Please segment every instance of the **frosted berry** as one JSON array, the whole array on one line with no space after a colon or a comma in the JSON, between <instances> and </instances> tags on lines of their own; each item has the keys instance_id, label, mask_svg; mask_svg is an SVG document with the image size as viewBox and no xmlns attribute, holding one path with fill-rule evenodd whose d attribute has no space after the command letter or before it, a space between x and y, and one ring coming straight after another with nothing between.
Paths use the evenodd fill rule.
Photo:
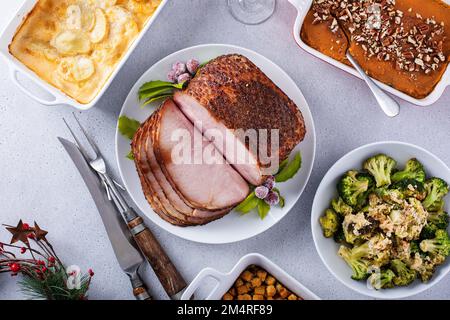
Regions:
<instances>
[{"instance_id":1,"label":"frosted berry","mask_svg":"<svg viewBox=\"0 0 450 320\"><path fill-rule=\"evenodd\" d=\"M167 79L171 82L176 82L177 76L176 77L176 72L173 70L171 70L167 75Z\"/></svg>"},{"instance_id":2,"label":"frosted berry","mask_svg":"<svg viewBox=\"0 0 450 320\"><path fill-rule=\"evenodd\" d=\"M269 192L269 189L265 186L261 185L263 186L257 186L259 187L255 188L255 194L257 198L261 199L265 199L267 196Z\"/></svg>"},{"instance_id":3,"label":"frosted berry","mask_svg":"<svg viewBox=\"0 0 450 320\"><path fill-rule=\"evenodd\" d=\"M269 176L266 181L265 181L263 185L265 186L270 190L272 190L275 185L275 177L273 176Z\"/></svg>"},{"instance_id":4,"label":"frosted berry","mask_svg":"<svg viewBox=\"0 0 450 320\"><path fill-rule=\"evenodd\" d=\"M265 200L265 202L271 206L277 205L278 204L280 199L279 198L278 194L276 192L270 191L269 193L264 200Z\"/></svg>"},{"instance_id":5,"label":"frosted berry","mask_svg":"<svg viewBox=\"0 0 450 320\"><path fill-rule=\"evenodd\" d=\"M188 71L191 75L195 75L200 65L198 60L195 59L191 59L187 61L186 66Z\"/></svg>"},{"instance_id":6,"label":"frosted berry","mask_svg":"<svg viewBox=\"0 0 450 320\"><path fill-rule=\"evenodd\" d=\"M191 80L192 77L191 76L189 73L185 73L178 76L177 81L179 83L183 83Z\"/></svg>"},{"instance_id":7,"label":"frosted berry","mask_svg":"<svg viewBox=\"0 0 450 320\"><path fill-rule=\"evenodd\" d=\"M48 259L48 262L52 264L55 263L55 258L52 256L51 255Z\"/></svg>"},{"instance_id":8,"label":"frosted berry","mask_svg":"<svg viewBox=\"0 0 450 320\"><path fill-rule=\"evenodd\" d=\"M187 72L186 64L185 64L181 62L177 62L173 64L172 69L174 72L175 70L175 76L177 77Z\"/></svg>"},{"instance_id":9,"label":"frosted berry","mask_svg":"<svg viewBox=\"0 0 450 320\"><path fill-rule=\"evenodd\" d=\"M25 230L29 230L30 228L29 224L27 223L23 223L22 227L24 231Z\"/></svg>"},{"instance_id":10,"label":"frosted berry","mask_svg":"<svg viewBox=\"0 0 450 320\"><path fill-rule=\"evenodd\" d=\"M89 269L88 272L89 276L92 277L93 277L95 273L94 273L92 269Z\"/></svg>"},{"instance_id":11,"label":"frosted berry","mask_svg":"<svg viewBox=\"0 0 450 320\"><path fill-rule=\"evenodd\" d=\"M23 246L20 250L21 254L24 254L25 253L27 249L24 247Z\"/></svg>"}]
</instances>

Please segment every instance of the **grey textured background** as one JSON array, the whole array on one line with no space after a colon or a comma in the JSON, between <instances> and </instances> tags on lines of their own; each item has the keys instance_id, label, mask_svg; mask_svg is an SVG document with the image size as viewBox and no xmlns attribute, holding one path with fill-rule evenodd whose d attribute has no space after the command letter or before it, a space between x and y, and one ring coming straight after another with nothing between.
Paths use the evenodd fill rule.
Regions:
<instances>
[{"instance_id":1,"label":"grey textured background","mask_svg":"<svg viewBox=\"0 0 450 320\"><path fill-rule=\"evenodd\" d=\"M316 188L328 168L343 155L354 148L366 143L383 140L398 140L417 144L434 153L446 163L450 164L450 90L446 91L437 104L424 109L401 101L401 115L394 119L389 119L382 114L363 82L303 52L296 44L291 34L296 12L286 0L279 0L275 16L260 26L245 26L234 20L227 11L226 0L171 0L132 55L96 107L80 115L81 120L95 136L116 175L117 171L114 153L114 138L117 116L129 90L142 73L160 59L173 52L193 45L209 43L227 43L246 47L264 55L282 67L297 83L309 103L316 124L318 139L316 163L309 183L303 195L292 211L272 229L252 239L231 245L204 245L182 240L152 225L153 230L188 282L203 268L209 266L227 272L241 256L250 252L259 252L266 255L321 297L327 299L365 299L342 285L328 272L314 249L310 228L310 210ZM29 222L36 220L51 233L49 237L65 262L79 265L85 270L92 267L96 273L90 292L90 299L132 299L128 280L119 268L94 205L79 175L57 141L56 136L69 136L60 118L70 115L70 107L44 107L25 97L10 81L7 65L0 60L0 223L15 224L20 217ZM450 277L446 277L441 283L414 298L427 299L450 299ZM17 299L22 297L13 279L3 274L0 278L0 299ZM1 4L0 28L4 27L23 1L8 0ZM152 271L147 268L145 275L155 298L166 298ZM9 240L9 234L1 230L0 239Z\"/></svg>"}]
</instances>

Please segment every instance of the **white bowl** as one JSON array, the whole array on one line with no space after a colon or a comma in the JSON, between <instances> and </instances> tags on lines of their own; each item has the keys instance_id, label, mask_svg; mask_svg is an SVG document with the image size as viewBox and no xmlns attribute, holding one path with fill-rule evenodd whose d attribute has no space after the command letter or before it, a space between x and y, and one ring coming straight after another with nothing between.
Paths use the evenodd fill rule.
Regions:
<instances>
[{"instance_id":1,"label":"white bowl","mask_svg":"<svg viewBox=\"0 0 450 320\"><path fill-rule=\"evenodd\" d=\"M420 147L411 144L400 142L387 141L369 144L358 148L350 152L337 161L327 172L318 188L313 202L311 218L312 230L314 242L318 253L325 265L334 276L345 285L359 293L372 297L386 299L403 298L417 294L431 287L440 281L450 270L450 258L442 265L438 267L433 277L429 282L425 284L417 280L409 286L405 287L397 287L390 289L376 290L369 287L365 281L356 281L350 278L352 273L351 269L337 253L340 246L331 239L324 237L319 222L319 218L330 205L330 201L337 196L336 184L341 176L347 171L351 169L360 169L364 160L378 153L383 153L390 156L395 159L400 167L409 159L415 157L424 165L427 176L437 176L450 183L450 170L444 162L428 151ZM445 208L448 212L450 208L450 197L448 194L445 199L446 203Z\"/></svg>"},{"instance_id":2,"label":"white bowl","mask_svg":"<svg viewBox=\"0 0 450 320\"><path fill-rule=\"evenodd\" d=\"M218 282L211 292L207 295L206 300L220 300L223 296L233 285L236 280L245 269L251 265L257 265L265 270L273 276L292 292L306 300L319 300L321 299L270 260L261 254L255 253L244 255L238 262L229 273L222 273L212 268L205 268L197 275L182 295L181 300L190 300L195 292L203 283L208 278L212 278Z\"/></svg>"}]
</instances>

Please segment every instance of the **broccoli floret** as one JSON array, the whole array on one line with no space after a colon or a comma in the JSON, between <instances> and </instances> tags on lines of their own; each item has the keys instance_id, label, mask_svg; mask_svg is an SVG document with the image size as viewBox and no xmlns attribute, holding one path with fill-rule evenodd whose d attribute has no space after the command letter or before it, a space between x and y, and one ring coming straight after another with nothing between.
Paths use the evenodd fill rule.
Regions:
<instances>
[{"instance_id":1,"label":"broccoli floret","mask_svg":"<svg viewBox=\"0 0 450 320\"><path fill-rule=\"evenodd\" d=\"M449 224L449 217L447 212L443 211L438 211L440 212L429 212L429 214L427 220L432 223L437 227L440 229L447 229L447 228Z\"/></svg>"},{"instance_id":2,"label":"broccoli floret","mask_svg":"<svg viewBox=\"0 0 450 320\"><path fill-rule=\"evenodd\" d=\"M447 183L442 179L434 177L435 178L428 179L425 183L425 188L427 192L427 196L423 202L423 205L427 210L432 211L430 208L438 206L440 202L445 196L449 191L449 187Z\"/></svg>"},{"instance_id":3,"label":"broccoli floret","mask_svg":"<svg viewBox=\"0 0 450 320\"><path fill-rule=\"evenodd\" d=\"M345 216L349 214L352 214L353 210L352 207L346 204L341 197L339 197L337 198L332 200L331 205L335 212L339 213L341 216Z\"/></svg>"},{"instance_id":4,"label":"broccoli floret","mask_svg":"<svg viewBox=\"0 0 450 320\"><path fill-rule=\"evenodd\" d=\"M393 281L395 277L395 273L391 270L389 269L385 269L387 270L382 270L378 272L373 273L369 278L369 282L372 286L376 290L388 288L392 288L394 286L394 282Z\"/></svg>"},{"instance_id":5,"label":"broccoli floret","mask_svg":"<svg viewBox=\"0 0 450 320\"><path fill-rule=\"evenodd\" d=\"M369 263L368 261L361 258L354 257L352 254L352 250L344 246L341 246L338 252L338 253L352 269L353 273L351 277L352 279L357 280L363 280L367 278L368 277Z\"/></svg>"},{"instance_id":6,"label":"broccoli floret","mask_svg":"<svg viewBox=\"0 0 450 320\"><path fill-rule=\"evenodd\" d=\"M421 252L420 247L420 242L418 240L414 240L410 242L410 251L411 255L415 255L415 253L419 253Z\"/></svg>"},{"instance_id":7,"label":"broccoli floret","mask_svg":"<svg viewBox=\"0 0 450 320\"><path fill-rule=\"evenodd\" d=\"M437 212L442 211L444 210L444 206L445 204L443 200L441 200L433 203L427 210L430 212Z\"/></svg>"},{"instance_id":8,"label":"broccoli floret","mask_svg":"<svg viewBox=\"0 0 450 320\"><path fill-rule=\"evenodd\" d=\"M446 257L442 255L438 254L436 255L428 256L423 253L416 253L412 259L410 268L416 271L420 278L422 282L428 282L432 277L436 269L436 267L440 265L445 262Z\"/></svg>"},{"instance_id":9,"label":"broccoli floret","mask_svg":"<svg viewBox=\"0 0 450 320\"><path fill-rule=\"evenodd\" d=\"M388 189L384 187L383 188L379 188L375 189L375 194L377 195L386 202L392 204L398 204L403 202L401 201L405 199L405 198L404 194L400 191L397 189Z\"/></svg>"},{"instance_id":10,"label":"broccoli floret","mask_svg":"<svg viewBox=\"0 0 450 320\"><path fill-rule=\"evenodd\" d=\"M446 230L436 230L434 239L428 239L421 241L420 245L420 249L424 252L429 253L433 255L441 255L447 257L450 253L450 238Z\"/></svg>"},{"instance_id":11,"label":"broccoli floret","mask_svg":"<svg viewBox=\"0 0 450 320\"><path fill-rule=\"evenodd\" d=\"M334 234L333 238L336 243L345 244L346 242L345 235L342 227L341 226L335 234Z\"/></svg>"},{"instance_id":12,"label":"broccoli floret","mask_svg":"<svg viewBox=\"0 0 450 320\"><path fill-rule=\"evenodd\" d=\"M433 223L428 222L422 229L420 236L420 239L433 239L435 236L436 231L440 229Z\"/></svg>"},{"instance_id":13,"label":"broccoli floret","mask_svg":"<svg viewBox=\"0 0 450 320\"><path fill-rule=\"evenodd\" d=\"M364 162L363 167L374 177L376 182L376 186L379 187L391 184L391 174L396 165L396 161L393 159L383 154L379 154L368 159Z\"/></svg>"},{"instance_id":14,"label":"broccoli floret","mask_svg":"<svg viewBox=\"0 0 450 320\"><path fill-rule=\"evenodd\" d=\"M346 173L339 182L337 186L338 191L340 196L344 201L348 205L354 207L361 206L365 204L366 193L369 189L370 181L366 176L360 174L356 171L353 170Z\"/></svg>"},{"instance_id":15,"label":"broccoli floret","mask_svg":"<svg viewBox=\"0 0 450 320\"><path fill-rule=\"evenodd\" d=\"M416 273L415 271L410 269L406 264L399 259L395 259L393 260L392 260L390 265L396 276L394 277L393 281L395 285L400 286L406 286L410 284L414 281L416 277Z\"/></svg>"},{"instance_id":16,"label":"broccoli floret","mask_svg":"<svg viewBox=\"0 0 450 320\"><path fill-rule=\"evenodd\" d=\"M417 180L413 179L405 179L399 181L395 183L391 186L391 189L395 189L400 191L406 197L413 197L419 200L421 200L425 199L426 195L426 191L424 186L423 183Z\"/></svg>"},{"instance_id":17,"label":"broccoli floret","mask_svg":"<svg viewBox=\"0 0 450 320\"><path fill-rule=\"evenodd\" d=\"M320 224L321 224L324 236L328 238L332 237L338 230L340 225L340 219L338 215L335 211L331 209L327 209L325 212L324 216L320 217Z\"/></svg>"},{"instance_id":18,"label":"broccoli floret","mask_svg":"<svg viewBox=\"0 0 450 320\"><path fill-rule=\"evenodd\" d=\"M416 159L414 158L409 160L408 160L403 171L399 171L393 174L391 178L393 182L397 182L401 180L408 179L414 179L420 182L424 182L425 180L425 171L422 164Z\"/></svg>"}]
</instances>

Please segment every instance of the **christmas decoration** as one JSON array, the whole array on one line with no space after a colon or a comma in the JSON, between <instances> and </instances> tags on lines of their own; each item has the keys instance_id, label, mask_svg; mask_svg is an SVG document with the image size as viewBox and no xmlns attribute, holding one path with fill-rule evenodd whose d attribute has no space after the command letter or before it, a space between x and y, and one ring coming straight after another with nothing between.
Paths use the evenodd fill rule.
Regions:
<instances>
[{"instance_id":1,"label":"christmas decoration","mask_svg":"<svg viewBox=\"0 0 450 320\"><path fill-rule=\"evenodd\" d=\"M16 227L5 225L6 229L12 234L12 238L9 244L0 242L0 274L4 273L8 273L12 276L22 276L18 283L21 290L28 298L35 299L60 300L82 300L87 299L87 293L94 273L90 268L87 274L83 275L77 268L71 268L69 273L58 257L51 244L46 238L48 232L40 228L36 221L33 228L28 223L23 223L21 219ZM23 246L19 245L20 242Z\"/></svg>"}]
</instances>

